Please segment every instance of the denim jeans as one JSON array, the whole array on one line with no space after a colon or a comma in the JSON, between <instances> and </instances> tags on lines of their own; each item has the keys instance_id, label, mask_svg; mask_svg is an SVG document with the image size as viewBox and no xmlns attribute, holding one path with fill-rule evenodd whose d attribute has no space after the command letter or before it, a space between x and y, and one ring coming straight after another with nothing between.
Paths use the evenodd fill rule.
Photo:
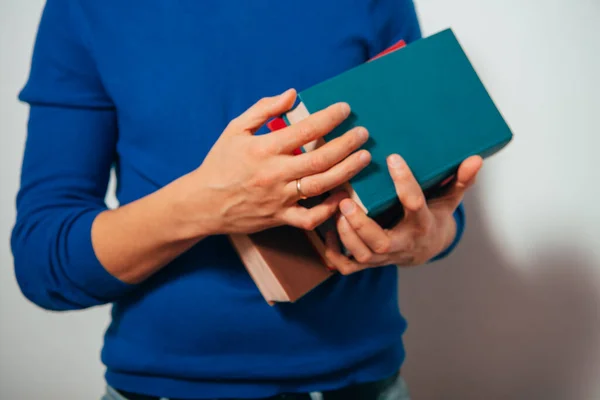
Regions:
<instances>
[{"instance_id":1,"label":"denim jeans","mask_svg":"<svg viewBox=\"0 0 600 400\"><path fill-rule=\"evenodd\" d=\"M370 399L360 399L363 400L410 400L410 398L407 385L403 378L399 376L392 385L381 392L376 398ZM106 393L101 400L128 400L111 387L107 387ZM310 393L310 400L337 400L340 396L331 396L320 393ZM169 400L165 398L160 400ZM220 399L212 399L216 400Z\"/></svg>"}]
</instances>

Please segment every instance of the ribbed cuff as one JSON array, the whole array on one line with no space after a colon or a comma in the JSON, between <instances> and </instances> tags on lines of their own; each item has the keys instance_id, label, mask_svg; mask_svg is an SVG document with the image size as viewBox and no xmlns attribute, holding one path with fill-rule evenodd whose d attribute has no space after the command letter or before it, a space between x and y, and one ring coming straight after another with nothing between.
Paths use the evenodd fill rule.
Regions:
<instances>
[{"instance_id":1,"label":"ribbed cuff","mask_svg":"<svg viewBox=\"0 0 600 400\"><path fill-rule=\"evenodd\" d=\"M91 236L91 230L92 224L97 215L104 210L100 209L86 212L78 217L71 227L67 241L69 258L69 265L72 269L69 273L73 281L81 288L91 295L99 299L107 302L111 302L136 287L136 285L126 284L109 273L102 265L98 259L93 248Z\"/></svg>"},{"instance_id":2,"label":"ribbed cuff","mask_svg":"<svg viewBox=\"0 0 600 400\"><path fill-rule=\"evenodd\" d=\"M453 215L456 222L456 233L454 239L450 245L442 252L430 260L429 262L437 261L445 258L452 253L459 243L464 233L465 225L465 214L464 207L463 203L460 203Z\"/></svg>"}]
</instances>

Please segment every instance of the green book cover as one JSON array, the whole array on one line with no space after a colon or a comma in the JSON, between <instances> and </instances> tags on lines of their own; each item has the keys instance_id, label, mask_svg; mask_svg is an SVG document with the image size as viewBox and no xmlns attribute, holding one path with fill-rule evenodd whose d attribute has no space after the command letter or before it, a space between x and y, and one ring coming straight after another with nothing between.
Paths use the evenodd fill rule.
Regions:
<instances>
[{"instance_id":1,"label":"green book cover","mask_svg":"<svg viewBox=\"0 0 600 400\"><path fill-rule=\"evenodd\" d=\"M462 161L471 155L492 156L512 140L512 132L491 98L452 30L447 29L375 60L365 63L298 93L299 106L285 115L284 119L289 124L332 104L343 101L351 105L352 112L349 118L324 138L327 142L358 126L366 126L371 136L363 147L372 153L372 163L349 182L368 215L375 216L398 204L397 195L386 164L386 158L393 153L398 153L405 159L423 190L430 189L454 173Z\"/></svg>"}]
</instances>

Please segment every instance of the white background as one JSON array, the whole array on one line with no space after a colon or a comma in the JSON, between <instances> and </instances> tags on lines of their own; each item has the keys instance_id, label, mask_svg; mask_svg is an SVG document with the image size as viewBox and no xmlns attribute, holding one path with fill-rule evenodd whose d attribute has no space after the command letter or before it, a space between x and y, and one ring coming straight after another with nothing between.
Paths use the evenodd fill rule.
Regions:
<instances>
[{"instance_id":1,"label":"white background","mask_svg":"<svg viewBox=\"0 0 600 400\"><path fill-rule=\"evenodd\" d=\"M467 198L468 226L464 241L451 259L423 268L401 272L401 304L410 326L406 337L408 357L404 370L415 400L440 399L599 400L600 394L600 166L600 0L416 0L426 36L447 27L453 27L516 136L513 144L486 163L477 187ZM14 279L9 243L28 109L15 98L26 79L34 37L43 0L0 0L0 399L98 399L103 389L103 368L99 360L102 335L108 321L108 307L63 314L45 312L28 303L19 292Z\"/></svg>"}]
</instances>

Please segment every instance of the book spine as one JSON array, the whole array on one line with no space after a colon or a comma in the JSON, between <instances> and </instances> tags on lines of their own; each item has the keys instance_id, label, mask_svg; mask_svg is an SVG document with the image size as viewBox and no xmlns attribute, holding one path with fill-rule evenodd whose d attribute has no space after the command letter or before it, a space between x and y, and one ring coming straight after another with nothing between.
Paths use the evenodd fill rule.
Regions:
<instances>
[{"instance_id":1,"label":"book spine","mask_svg":"<svg viewBox=\"0 0 600 400\"><path fill-rule=\"evenodd\" d=\"M397 50L405 47L406 45L405 40L401 40L396 43L378 54L373 57L369 60L368 59L369 62L384 56Z\"/></svg>"},{"instance_id":2,"label":"book spine","mask_svg":"<svg viewBox=\"0 0 600 400\"><path fill-rule=\"evenodd\" d=\"M285 128L287 125L285 121L282 117L277 117L268 122L267 125L268 129L272 132Z\"/></svg>"}]
</instances>

